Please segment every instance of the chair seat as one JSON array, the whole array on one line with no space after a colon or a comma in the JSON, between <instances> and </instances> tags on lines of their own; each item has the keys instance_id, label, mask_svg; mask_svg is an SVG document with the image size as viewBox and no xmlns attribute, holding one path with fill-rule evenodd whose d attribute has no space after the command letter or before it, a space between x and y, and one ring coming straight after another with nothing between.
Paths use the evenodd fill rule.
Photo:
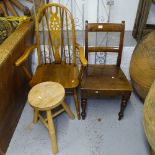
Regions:
<instances>
[{"instance_id":1,"label":"chair seat","mask_svg":"<svg viewBox=\"0 0 155 155\"><path fill-rule=\"evenodd\" d=\"M75 88L77 87L79 83L78 76L78 69L76 65L62 64L43 64L38 66L34 75L31 81L30 80L30 85L31 87L39 83L49 81L57 82L61 84L64 88Z\"/></svg>"},{"instance_id":2,"label":"chair seat","mask_svg":"<svg viewBox=\"0 0 155 155\"><path fill-rule=\"evenodd\" d=\"M104 95L119 95L120 92L120 94L123 92L127 91L131 91L132 89L126 77L121 69L121 68L118 67L114 65L90 65L86 68L88 69L85 69L81 84L81 89L83 92L83 94L86 90L91 91L91 90L96 92L94 93L100 93L97 91L101 91L104 93L109 93Z\"/></svg>"}]
</instances>

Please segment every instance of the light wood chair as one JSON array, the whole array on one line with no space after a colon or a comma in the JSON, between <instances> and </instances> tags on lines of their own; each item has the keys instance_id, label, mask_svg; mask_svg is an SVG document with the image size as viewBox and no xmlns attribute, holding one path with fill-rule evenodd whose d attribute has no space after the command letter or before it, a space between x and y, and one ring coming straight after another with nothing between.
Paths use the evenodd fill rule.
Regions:
<instances>
[{"instance_id":1,"label":"light wood chair","mask_svg":"<svg viewBox=\"0 0 155 155\"><path fill-rule=\"evenodd\" d=\"M78 99L77 94L77 88L79 84L80 74L81 76L82 69L78 70L77 62L76 58L79 52L79 55L81 64L81 68L87 65L87 62L84 56L83 49L76 41L75 27L73 18L70 11L64 6L60 4L55 3L51 3L43 6L40 8L36 18L36 22L35 26L36 32L36 43L32 46L25 50L24 54L15 62L16 66L21 66L30 79L30 85L31 87L39 83L47 81L51 81L58 82L63 85L66 90L71 90L73 93L76 110L78 119L80 119L80 108ZM33 52L35 48L37 49L38 61L38 66L33 77L30 75L24 65L24 62L28 59L29 55Z\"/></svg>"},{"instance_id":2,"label":"light wood chair","mask_svg":"<svg viewBox=\"0 0 155 155\"><path fill-rule=\"evenodd\" d=\"M124 115L124 111L127 105L128 100L130 97L132 89L129 83L120 66L121 62L122 53L124 36L125 23L123 21L121 24L107 23L88 23L88 21L86 22L85 35L85 56L88 61L88 56L90 52L113 52L118 53L117 61L116 65L108 64L103 65L101 64L96 64L88 65L84 70L81 83L81 103L82 111L81 116L82 114L82 119L85 119L86 115L87 98L95 96L95 97L106 96L122 96L122 99L120 111L118 115L119 115L119 121ZM104 47L106 46L98 47L89 47L88 44L88 33L90 33L91 32L116 32L120 33L119 47Z\"/></svg>"},{"instance_id":3,"label":"light wood chair","mask_svg":"<svg viewBox=\"0 0 155 155\"><path fill-rule=\"evenodd\" d=\"M38 120L38 119L46 126L49 131L49 133L51 141L53 153L57 153L58 152L58 148L53 120L54 116L55 117L61 113L65 111L71 119L74 119L75 117L73 113L71 111L69 106L63 101L65 96L65 91L63 87L63 86L58 83L54 82L44 82L34 86L30 91L28 96L28 100L30 104L34 109L34 116L33 123L36 124ZM44 119L40 112L44 112L42 111L46 112L46 115L48 117ZM50 111L59 107L62 107L57 111L54 113Z\"/></svg>"}]
</instances>

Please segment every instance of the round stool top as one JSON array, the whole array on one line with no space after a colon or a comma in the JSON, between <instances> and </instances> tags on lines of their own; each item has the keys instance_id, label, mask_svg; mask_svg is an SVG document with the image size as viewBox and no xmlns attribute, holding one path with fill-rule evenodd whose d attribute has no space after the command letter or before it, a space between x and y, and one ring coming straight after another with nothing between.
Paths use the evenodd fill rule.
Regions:
<instances>
[{"instance_id":1,"label":"round stool top","mask_svg":"<svg viewBox=\"0 0 155 155\"><path fill-rule=\"evenodd\" d=\"M54 82L43 82L38 84L33 87L32 88L29 93L28 96L28 100L31 106L35 108L37 108L41 110L50 109L55 107L59 105L63 100L65 95L65 91L63 86L58 83Z\"/></svg>"}]
</instances>

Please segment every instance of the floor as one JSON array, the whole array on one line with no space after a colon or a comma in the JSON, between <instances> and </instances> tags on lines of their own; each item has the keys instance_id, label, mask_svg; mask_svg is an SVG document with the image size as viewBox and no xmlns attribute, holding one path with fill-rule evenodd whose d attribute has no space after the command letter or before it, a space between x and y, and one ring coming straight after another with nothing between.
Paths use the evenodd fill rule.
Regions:
<instances>
[{"instance_id":1,"label":"floor","mask_svg":"<svg viewBox=\"0 0 155 155\"><path fill-rule=\"evenodd\" d=\"M143 104L133 92L125 113L125 117L120 121L118 121L117 113L119 112L120 102L120 98L114 98L92 99L88 100L89 103L87 111L87 116L86 120L70 120L66 114L64 113L55 119L55 124L57 135L59 151L59 155L149 155L149 147L144 133L143 126ZM32 108L27 104L26 104L18 125L15 132L8 149L6 155L47 155L52 154L50 140L46 129L40 122L36 125L32 125ZM125 73L129 77L128 71L129 67L129 64L133 48L124 47L123 58L122 67ZM70 105L73 112L75 113L74 103L72 97L67 97L66 100Z\"/></svg>"}]
</instances>

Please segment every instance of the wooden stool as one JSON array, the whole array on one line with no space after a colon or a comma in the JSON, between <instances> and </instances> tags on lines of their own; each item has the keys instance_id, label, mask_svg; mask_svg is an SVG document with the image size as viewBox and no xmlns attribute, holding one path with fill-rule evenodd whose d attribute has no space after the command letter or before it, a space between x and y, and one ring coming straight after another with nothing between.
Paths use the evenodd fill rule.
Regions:
<instances>
[{"instance_id":1,"label":"wooden stool","mask_svg":"<svg viewBox=\"0 0 155 155\"><path fill-rule=\"evenodd\" d=\"M50 135L53 153L57 153L58 151L57 142L56 138L54 125L53 121L53 117L54 117L65 111L71 119L74 119L75 117L73 113L71 112L70 108L64 101L65 91L63 87L63 86L58 83L54 82L45 82L38 84L31 89L28 96L28 100L30 104L34 109L34 114L33 123L36 124L38 120L38 119L46 126L49 131L49 135ZM51 111L51 110L55 108L55 109L59 106L63 107L58 111L53 114ZM39 112L41 111L45 111L46 113L47 118L45 119Z\"/></svg>"}]
</instances>

